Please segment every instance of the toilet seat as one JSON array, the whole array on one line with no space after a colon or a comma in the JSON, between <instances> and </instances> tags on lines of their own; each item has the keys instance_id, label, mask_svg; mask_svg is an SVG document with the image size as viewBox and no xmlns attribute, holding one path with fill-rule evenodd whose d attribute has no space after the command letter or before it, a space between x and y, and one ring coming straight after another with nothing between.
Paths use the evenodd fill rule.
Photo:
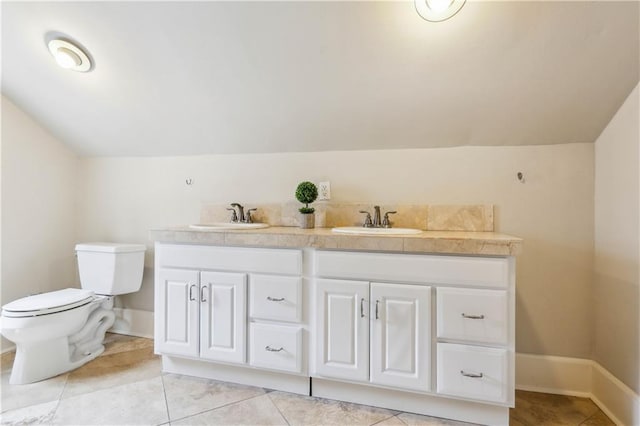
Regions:
<instances>
[{"instance_id":1,"label":"toilet seat","mask_svg":"<svg viewBox=\"0 0 640 426\"><path fill-rule=\"evenodd\" d=\"M2 316L15 318L26 317L31 317L52 314L79 307L87 304L94 300L94 295L93 291L71 288L39 294L22 298L9 303L2 308Z\"/></svg>"}]
</instances>

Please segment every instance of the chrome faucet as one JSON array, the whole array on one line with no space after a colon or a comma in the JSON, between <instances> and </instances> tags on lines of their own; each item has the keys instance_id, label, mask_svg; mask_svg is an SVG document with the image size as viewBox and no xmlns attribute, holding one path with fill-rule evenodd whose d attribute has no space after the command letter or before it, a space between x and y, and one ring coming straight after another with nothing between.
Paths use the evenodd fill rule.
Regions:
<instances>
[{"instance_id":1,"label":"chrome faucet","mask_svg":"<svg viewBox=\"0 0 640 426\"><path fill-rule=\"evenodd\" d=\"M391 228L392 226L391 222L388 215L397 213L397 211L388 211L384 213L384 217L381 221L381 217L380 206L375 205L374 208L374 216L372 220L371 214L367 211L362 210L360 213L366 214L365 220L362 227L369 228Z\"/></svg>"},{"instance_id":2,"label":"chrome faucet","mask_svg":"<svg viewBox=\"0 0 640 426\"><path fill-rule=\"evenodd\" d=\"M232 222L245 222L244 208L245 207L238 203L230 203L231 207L235 209L236 207L237 209L237 214L235 214L235 210L234 209L234 214L232 216Z\"/></svg>"},{"instance_id":3,"label":"chrome faucet","mask_svg":"<svg viewBox=\"0 0 640 426\"><path fill-rule=\"evenodd\" d=\"M373 227L376 228L382 227L381 226L381 219L380 206L376 205L374 208Z\"/></svg>"},{"instance_id":4,"label":"chrome faucet","mask_svg":"<svg viewBox=\"0 0 640 426\"><path fill-rule=\"evenodd\" d=\"M233 203L229 206L233 207L226 209L232 211L231 222L238 223L238 222L243 223L252 223L251 213L257 210L257 208L248 209L245 216L244 208L245 207L238 203ZM237 207L237 213L235 212Z\"/></svg>"}]
</instances>

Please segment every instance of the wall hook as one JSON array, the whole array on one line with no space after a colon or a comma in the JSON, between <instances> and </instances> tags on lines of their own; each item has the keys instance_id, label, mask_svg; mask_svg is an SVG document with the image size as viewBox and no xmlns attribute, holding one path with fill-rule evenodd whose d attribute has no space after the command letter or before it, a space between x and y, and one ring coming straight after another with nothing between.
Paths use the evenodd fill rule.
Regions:
<instances>
[{"instance_id":1,"label":"wall hook","mask_svg":"<svg viewBox=\"0 0 640 426\"><path fill-rule=\"evenodd\" d=\"M526 182L525 181L525 178L523 173L522 172L518 172L517 175L517 179L522 183Z\"/></svg>"},{"instance_id":2,"label":"wall hook","mask_svg":"<svg viewBox=\"0 0 640 426\"><path fill-rule=\"evenodd\" d=\"M193 181L191 178L187 178L189 179L185 179L187 180L185 181L187 185L192 185Z\"/></svg>"}]
</instances>

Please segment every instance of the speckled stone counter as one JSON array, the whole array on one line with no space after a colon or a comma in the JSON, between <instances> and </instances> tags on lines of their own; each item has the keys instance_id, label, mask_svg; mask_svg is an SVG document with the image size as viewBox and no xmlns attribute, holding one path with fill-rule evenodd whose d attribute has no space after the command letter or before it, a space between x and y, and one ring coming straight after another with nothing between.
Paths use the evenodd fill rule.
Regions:
<instances>
[{"instance_id":1,"label":"speckled stone counter","mask_svg":"<svg viewBox=\"0 0 640 426\"><path fill-rule=\"evenodd\" d=\"M294 227L273 227L254 230L195 230L185 226L181 227L170 227L150 230L149 237L152 241L170 243L203 244L226 246L239 246L289 248L309 248L424 253L483 255L516 256L522 252L522 239L508 235L491 232L428 231L415 235L392 236L370 235L347 235L333 233L330 228L302 229Z\"/></svg>"}]
</instances>

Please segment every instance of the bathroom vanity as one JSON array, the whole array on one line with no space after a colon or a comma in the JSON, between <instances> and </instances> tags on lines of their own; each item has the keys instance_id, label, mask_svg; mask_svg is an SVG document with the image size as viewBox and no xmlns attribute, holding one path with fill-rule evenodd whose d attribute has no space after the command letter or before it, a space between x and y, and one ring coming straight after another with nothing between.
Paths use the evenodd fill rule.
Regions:
<instances>
[{"instance_id":1,"label":"bathroom vanity","mask_svg":"<svg viewBox=\"0 0 640 426\"><path fill-rule=\"evenodd\" d=\"M493 233L429 232L413 236L356 237L332 234L324 229L271 228L253 231L203 232L180 228L151 231L155 244L155 350L162 355L164 371L216 379L472 422L492 424L507 424L509 407L514 405L515 305L515 255L521 251L521 239Z\"/></svg>"}]
</instances>

